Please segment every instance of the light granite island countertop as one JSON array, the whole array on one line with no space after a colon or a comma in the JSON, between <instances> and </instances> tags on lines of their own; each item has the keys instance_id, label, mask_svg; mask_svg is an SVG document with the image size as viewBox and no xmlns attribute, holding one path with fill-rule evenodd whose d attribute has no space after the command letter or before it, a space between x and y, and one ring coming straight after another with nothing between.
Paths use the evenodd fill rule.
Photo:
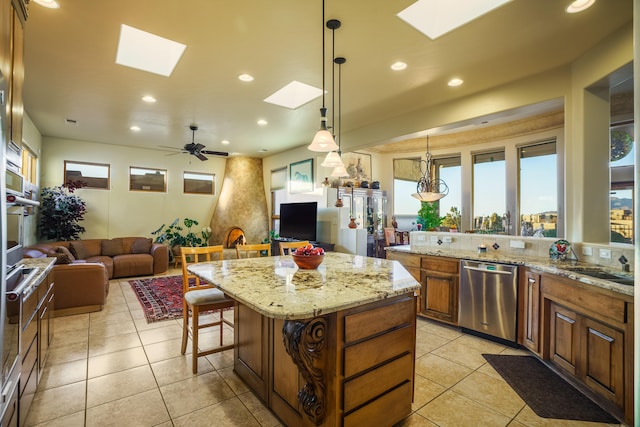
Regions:
<instances>
[{"instance_id":1,"label":"light granite island countertop","mask_svg":"<svg viewBox=\"0 0 640 427\"><path fill-rule=\"evenodd\" d=\"M391 426L410 415L415 375L416 292L421 286L400 263L396 261L329 252L317 270L298 269L291 256L280 256L205 262L187 266L190 272L219 288L236 301L234 308L234 371L281 421L283 425L307 427L316 426L347 427L365 425Z\"/></svg>"},{"instance_id":2,"label":"light granite island countertop","mask_svg":"<svg viewBox=\"0 0 640 427\"><path fill-rule=\"evenodd\" d=\"M217 286L233 299L268 317L289 320L310 318L323 314L327 314L419 290L420 285L399 262L333 252L327 252L323 262L316 270L299 269L290 256L279 256L207 262L190 265L188 270L202 279Z\"/></svg>"}]
</instances>

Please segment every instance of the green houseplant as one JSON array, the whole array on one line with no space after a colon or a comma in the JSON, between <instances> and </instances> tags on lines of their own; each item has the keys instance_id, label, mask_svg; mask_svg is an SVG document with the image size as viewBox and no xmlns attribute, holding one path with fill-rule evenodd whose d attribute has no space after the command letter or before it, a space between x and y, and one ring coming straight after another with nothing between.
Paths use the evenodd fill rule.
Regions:
<instances>
[{"instance_id":1,"label":"green houseplant","mask_svg":"<svg viewBox=\"0 0 640 427\"><path fill-rule=\"evenodd\" d=\"M423 230L427 231L432 230L439 227L444 217L440 217L438 214L438 202L421 202L421 207L418 213L417 223L421 225Z\"/></svg>"},{"instance_id":2,"label":"green houseplant","mask_svg":"<svg viewBox=\"0 0 640 427\"><path fill-rule=\"evenodd\" d=\"M85 232L85 228L78 223L84 219L86 211L86 203L74 191L82 187L83 183L79 181L70 181L60 186L46 187L42 189L41 194L40 215L38 225L38 230L39 236L49 240L62 241L75 240L79 239L80 235Z\"/></svg>"},{"instance_id":3,"label":"green houseplant","mask_svg":"<svg viewBox=\"0 0 640 427\"><path fill-rule=\"evenodd\" d=\"M180 256L180 247L186 246L190 247L203 246L207 246L211 235L211 228L207 227L203 228L199 235L191 229L193 227L199 225L198 221L188 218L184 218L181 224L179 218L176 218L170 225L163 224L156 230L150 233L155 236L154 243L166 243L171 249L170 254L173 256Z\"/></svg>"}]
</instances>

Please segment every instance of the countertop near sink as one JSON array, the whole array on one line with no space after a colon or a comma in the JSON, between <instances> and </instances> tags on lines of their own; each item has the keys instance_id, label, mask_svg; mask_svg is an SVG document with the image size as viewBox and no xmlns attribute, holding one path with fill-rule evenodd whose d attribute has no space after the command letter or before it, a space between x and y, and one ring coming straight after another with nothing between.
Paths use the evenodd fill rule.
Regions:
<instances>
[{"instance_id":1,"label":"countertop near sink","mask_svg":"<svg viewBox=\"0 0 640 427\"><path fill-rule=\"evenodd\" d=\"M439 256L445 257L519 265L537 269L541 271L578 281L584 283L630 296L634 296L634 286L626 285L606 280L593 277L574 271L569 270L569 268L581 267L588 268L596 267L604 271L622 275L621 270L615 270L600 266L583 262L569 261L553 261L547 258L519 256L512 253L501 253L491 252L479 254L475 251L449 250L443 248L435 249L431 247L412 247L409 245L400 245L384 248L388 251L392 251L422 255ZM634 277L630 274L626 273L630 277Z\"/></svg>"}]
</instances>

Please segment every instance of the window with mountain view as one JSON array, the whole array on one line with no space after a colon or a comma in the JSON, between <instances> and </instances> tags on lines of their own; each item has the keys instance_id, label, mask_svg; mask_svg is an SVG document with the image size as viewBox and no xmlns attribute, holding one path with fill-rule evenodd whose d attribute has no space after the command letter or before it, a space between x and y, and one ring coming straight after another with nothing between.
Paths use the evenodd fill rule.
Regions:
<instances>
[{"instance_id":1,"label":"window with mountain view","mask_svg":"<svg viewBox=\"0 0 640 427\"><path fill-rule=\"evenodd\" d=\"M633 202L635 155L635 142L633 122L611 127L610 141L611 145L610 170L610 226L611 242L626 243L633 243Z\"/></svg>"},{"instance_id":2,"label":"window with mountain view","mask_svg":"<svg viewBox=\"0 0 640 427\"><path fill-rule=\"evenodd\" d=\"M520 226L519 235L524 236L547 237L557 237L558 211L558 172L556 142L552 141L518 148L519 168L519 198Z\"/></svg>"},{"instance_id":3,"label":"window with mountain view","mask_svg":"<svg viewBox=\"0 0 640 427\"><path fill-rule=\"evenodd\" d=\"M504 150L490 152L473 155L473 228L476 233L484 233L501 234L506 232L508 220L506 210L506 173L505 154Z\"/></svg>"}]
</instances>

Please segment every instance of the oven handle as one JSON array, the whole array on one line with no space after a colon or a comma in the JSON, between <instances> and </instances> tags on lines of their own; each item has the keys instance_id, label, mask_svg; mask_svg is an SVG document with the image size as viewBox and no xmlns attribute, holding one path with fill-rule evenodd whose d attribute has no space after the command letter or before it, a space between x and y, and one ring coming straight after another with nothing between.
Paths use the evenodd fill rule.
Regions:
<instances>
[{"instance_id":1,"label":"oven handle","mask_svg":"<svg viewBox=\"0 0 640 427\"><path fill-rule=\"evenodd\" d=\"M489 270L485 268L474 267L465 265L463 268L468 270L477 271L484 273L500 274L507 275L511 275L514 273L510 271L493 270Z\"/></svg>"},{"instance_id":2,"label":"oven handle","mask_svg":"<svg viewBox=\"0 0 640 427\"><path fill-rule=\"evenodd\" d=\"M14 301L24 294L26 290L32 286L32 282L34 278L38 272L38 268L33 268L32 271L25 276L17 287L10 291L7 291L5 295L6 295L7 301ZM28 296L27 294L23 296Z\"/></svg>"}]
</instances>

